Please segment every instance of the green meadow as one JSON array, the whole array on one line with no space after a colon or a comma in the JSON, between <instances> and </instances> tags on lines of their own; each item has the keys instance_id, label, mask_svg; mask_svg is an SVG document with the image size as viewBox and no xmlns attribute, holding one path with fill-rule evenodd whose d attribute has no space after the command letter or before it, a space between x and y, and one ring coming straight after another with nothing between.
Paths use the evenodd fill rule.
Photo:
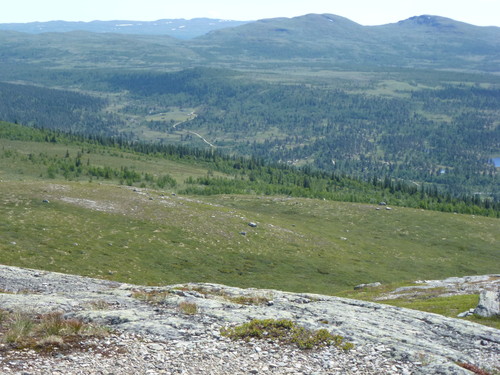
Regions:
<instances>
[{"instance_id":1,"label":"green meadow","mask_svg":"<svg viewBox=\"0 0 500 375\"><path fill-rule=\"evenodd\" d=\"M166 284L186 282L212 282L244 287L273 288L285 290L334 294L358 284L377 281L386 283L498 272L498 244L500 240L500 221L494 218L397 207L388 210L375 204L352 203L274 195L226 195L196 196L180 194L187 178L213 174L209 166L202 163L172 160L123 151L101 148L85 154L86 145L25 142L2 139L0 145L0 263L143 284ZM80 151L83 164L89 157L92 165L109 166L116 169L123 167L153 175L168 174L177 184L163 189L125 184L118 181L84 177L69 180L57 175L51 179L47 174L48 165L30 163L30 155L67 155L74 157ZM248 226L255 221L256 227Z\"/></svg>"}]
</instances>

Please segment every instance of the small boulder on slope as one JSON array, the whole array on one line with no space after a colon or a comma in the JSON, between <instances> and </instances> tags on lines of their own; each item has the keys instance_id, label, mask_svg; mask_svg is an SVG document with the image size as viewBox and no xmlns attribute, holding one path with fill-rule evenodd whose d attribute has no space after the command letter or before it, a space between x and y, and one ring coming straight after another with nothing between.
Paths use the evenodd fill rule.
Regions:
<instances>
[{"instance_id":1,"label":"small boulder on slope","mask_svg":"<svg viewBox=\"0 0 500 375\"><path fill-rule=\"evenodd\" d=\"M474 310L474 314L484 317L500 316L500 290L483 290L480 294L480 299L478 305Z\"/></svg>"}]
</instances>

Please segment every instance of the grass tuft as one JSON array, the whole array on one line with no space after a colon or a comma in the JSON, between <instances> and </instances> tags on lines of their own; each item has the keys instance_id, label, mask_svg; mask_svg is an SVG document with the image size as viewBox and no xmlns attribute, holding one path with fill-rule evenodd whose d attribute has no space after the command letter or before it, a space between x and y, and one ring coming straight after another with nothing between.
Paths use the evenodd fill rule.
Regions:
<instances>
[{"instance_id":1,"label":"grass tuft","mask_svg":"<svg viewBox=\"0 0 500 375\"><path fill-rule=\"evenodd\" d=\"M32 318L26 313L22 312L15 312L10 318L7 331L4 336L4 342L13 344L21 341L30 335L32 331L34 326L34 322Z\"/></svg>"},{"instance_id":2,"label":"grass tuft","mask_svg":"<svg viewBox=\"0 0 500 375\"><path fill-rule=\"evenodd\" d=\"M62 313L58 312L52 312L41 316L39 319L38 329L39 329L41 334L46 337L54 336L58 336L62 334L62 330L66 328L66 323L62 315Z\"/></svg>"},{"instance_id":3,"label":"grass tuft","mask_svg":"<svg viewBox=\"0 0 500 375\"><path fill-rule=\"evenodd\" d=\"M81 344L83 337L105 337L108 333L105 327L97 326L85 323L78 319L65 319L61 312L53 312L45 314L37 314L20 311L12 313L6 311L0 310L0 315L3 317L0 321L0 340L8 344L8 349L21 349L28 348L46 352L51 350L51 348L61 348L65 347L67 342L79 342Z\"/></svg>"},{"instance_id":4,"label":"grass tuft","mask_svg":"<svg viewBox=\"0 0 500 375\"><path fill-rule=\"evenodd\" d=\"M159 291L155 290L149 291L140 290L136 290L132 293L132 297L144 302L146 302L152 304L158 304L166 300L171 294L170 292L166 291Z\"/></svg>"},{"instance_id":5,"label":"grass tuft","mask_svg":"<svg viewBox=\"0 0 500 375\"><path fill-rule=\"evenodd\" d=\"M195 303L185 302L181 302L178 307L179 307L179 309L183 314L190 315L194 315L198 313L198 308L196 304Z\"/></svg>"}]
</instances>

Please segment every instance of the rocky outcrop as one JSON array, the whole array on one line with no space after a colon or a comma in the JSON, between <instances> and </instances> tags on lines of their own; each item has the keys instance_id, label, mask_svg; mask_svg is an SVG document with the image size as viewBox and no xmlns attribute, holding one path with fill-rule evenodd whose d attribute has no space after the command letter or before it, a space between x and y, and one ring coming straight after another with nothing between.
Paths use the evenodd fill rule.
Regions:
<instances>
[{"instance_id":1,"label":"rocky outcrop","mask_svg":"<svg viewBox=\"0 0 500 375\"><path fill-rule=\"evenodd\" d=\"M458 277L452 277L442 280L420 280L415 282L417 285L401 287L383 295L376 299L383 300L400 298L417 297L423 295L428 295L444 297L456 295L477 294L484 290L500 290L500 274L493 274L491 275L485 275Z\"/></svg>"},{"instance_id":2,"label":"rocky outcrop","mask_svg":"<svg viewBox=\"0 0 500 375\"><path fill-rule=\"evenodd\" d=\"M367 283L356 285L354 288L355 290L369 288L373 288L378 287L382 285L380 282L376 282L372 283Z\"/></svg>"},{"instance_id":3,"label":"rocky outcrop","mask_svg":"<svg viewBox=\"0 0 500 375\"><path fill-rule=\"evenodd\" d=\"M483 290L480 295L480 299L478 305L474 311L474 314L484 317L500 316L500 290L499 289L495 290Z\"/></svg>"},{"instance_id":4,"label":"rocky outcrop","mask_svg":"<svg viewBox=\"0 0 500 375\"><path fill-rule=\"evenodd\" d=\"M291 293L273 290L242 289L214 284L186 284L161 287L145 287L48 272L0 266L0 303L2 309L35 309L39 311L62 311L69 316L74 316L108 325L120 331L159 338L163 341L185 343L209 340L215 348L221 340L219 328L223 326L243 323L255 318L291 319L308 328L314 329L325 328L333 333L341 335L356 345L354 351L348 354L358 370L365 361L378 361L381 372L360 370L352 373L432 374L471 374L455 363L464 362L483 368L500 368L500 331L470 322L438 315L374 303L315 294ZM184 315L178 306L183 301L194 303L199 307L196 315ZM325 373L351 373L346 371L330 372L325 367ZM392 363L386 370L383 363Z\"/></svg>"}]
</instances>

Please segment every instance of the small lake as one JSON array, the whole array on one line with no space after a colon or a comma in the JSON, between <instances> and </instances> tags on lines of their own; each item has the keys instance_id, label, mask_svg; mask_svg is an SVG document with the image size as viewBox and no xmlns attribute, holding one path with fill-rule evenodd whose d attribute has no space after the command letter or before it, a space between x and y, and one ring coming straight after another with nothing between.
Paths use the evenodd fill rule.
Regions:
<instances>
[{"instance_id":1,"label":"small lake","mask_svg":"<svg viewBox=\"0 0 500 375\"><path fill-rule=\"evenodd\" d=\"M500 167L500 157L495 157L497 158L493 158L491 159L493 163L495 166L496 167Z\"/></svg>"}]
</instances>

